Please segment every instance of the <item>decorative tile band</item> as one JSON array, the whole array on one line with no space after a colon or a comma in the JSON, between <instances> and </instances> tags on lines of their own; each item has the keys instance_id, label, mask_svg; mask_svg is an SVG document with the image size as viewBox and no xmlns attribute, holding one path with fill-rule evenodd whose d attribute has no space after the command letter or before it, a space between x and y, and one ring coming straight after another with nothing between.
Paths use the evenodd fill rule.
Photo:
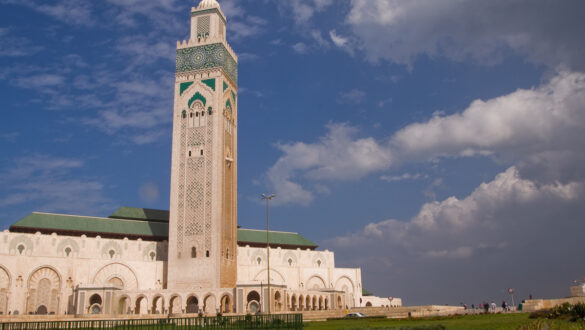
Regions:
<instances>
[{"instance_id":1,"label":"decorative tile band","mask_svg":"<svg viewBox=\"0 0 585 330\"><path fill-rule=\"evenodd\" d=\"M178 73L218 67L222 68L235 85L237 85L237 63L222 43L213 44L180 49L177 50L176 65L176 72Z\"/></svg>"}]
</instances>

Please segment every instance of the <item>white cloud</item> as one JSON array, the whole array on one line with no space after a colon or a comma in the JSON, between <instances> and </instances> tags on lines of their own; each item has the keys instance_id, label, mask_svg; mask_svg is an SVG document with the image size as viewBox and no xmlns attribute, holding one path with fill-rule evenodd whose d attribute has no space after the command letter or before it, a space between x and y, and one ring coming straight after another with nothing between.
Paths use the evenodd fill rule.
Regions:
<instances>
[{"instance_id":1,"label":"white cloud","mask_svg":"<svg viewBox=\"0 0 585 330\"><path fill-rule=\"evenodd\" d=\"M550 285L551 277L563 280L569 270L577 272L584 267L577 265L569 265L578 252L574 250L575 245L562 242L580 242L579 234L585 229L585 223L580 221L585 199L585 181L562 184L558 183L542 184L521 178L517 168L511 167L489 182L481 184L468 196L462 199L450 197L440 202L425 203L416 216L405 222L392 219L368 224L357 232L329 240L323 246L335 248L339 255L361 265L358 254L368 251L369 256L392 261L392 267L376 264L368 264L367 272L386 272L388 276L369 285L385 290L397 290L389 293L403 295L408 299L423 303L442 301L448 302L499 297L498 285L517 285L523 290L528 290L525 280L528 273L533 275L529 282ZM433 290L432 286L443 286L452 279L461 283L456 293ZM419 284L409 287L409 292L399 292L400 286L387 283L401 283L410 279ZM557 263L557 258L567 265L563 272L550 272L551 267ZM489 269L495 265L505 265L505 269ZM493 276L501 270L506 276ZM466 293L467 286L476 287ZM529 264L536 258L538 265ZM535 269L550 269L535 273ZM522 258L524 262L516 263L517 258ZM555 255L552 259L544 255Z\"/></svg>"},{"instance_id":2,"label":"white cloud","mask_svg":"<svg viewBox=\"0 0 585 330\"><path fill-rule=\"evenodd\" d=\"M324 39L320 31L318 30L312 30L311 33L312 38L316 41L317 45L322 48L328 48L330 45L328 41Z\"/></svg>"},{"instance_id":3,"label":"white cloud","mask_svg":"<svg viewBox=\"0 0 585 330\"><path fill-rule=\"evenodd\" d=\"M327 128L329 132L316 143L308 144L300 142L289 144L280 144L276 146L285 154L268 171L267 177L274 192L279 196L278 203L282 204L291 203L297 203L303 205L309 204L314 198L313 193L291 180L302 172L299 176L312 180L352 180L360 178L374 171L386 169L390 164L390 153L371 138L357 138L357 130L345 124L329 124Z\"/></svg>"},{"instance_id":4,"label":"white cloud","mask_svg":"<svg viewBox=\"0 0 585 330\"><path fill-rule=\"evenodd\" d=\"M295 43L297 44L292 45L293 50L298 53L301 54L305 54L308 52L308 48L307 45L302 42Z\"/></svg>"},{"instance_id":5,"label":"white cloud","mask_svg":"<svg viewBox=\"0 0 585 330\"><path fill-rule=\"evenodd\" d=\"M74 178L76 172L85 166L83 161L76 159L71 159L39 154L18 158L13 164L1 170L0 177L1 188L3 197L0 201L0 206L4 207L26 203L33 206L35 210L51 212L64 212L76 214L94 214L112 208L109 198L105 196L103 184L94 178Z\"/></svg>"},{"instance_id":6,"label":"white cloud","mask_svg":"<svg viewBox=\"0 0 585 330\"><path fill-rule=\"evenodd\" d=\"M329 35L332 41L337 47L342 49L349 53L349 54L353 56L354 52L354 48L350 41L348 37L341 37L343 36L337 34L335 30L329 30Z\"/></svg>"},{"instance_id":7,"label":"white cloud","mask_svg":"<svg viewBox=\"0 0 585 330\"><path fill-rule=\"evenodd\" d=\"M339 93L338 103L347 103L358 104L362 103L366 95L364 91L356 89L352 89L352 90L345 92L343 92Z\"/></svg>"},{"instance_id":8,"label":"white cloud","mask_svg":"<svg viewBox=\"0 0 585 330\"><path fill-rule=\"evenodd\" d=\"M284 154L268 172L271 184L277 189L279 183L285 183L297 195L306 194L308 190L301 183L304 177L319 180L340 180L360 177L406 163L435 161L445 157L463 157L488 156L500 163L514 165L527 177L538 182L547 183L558 181L565 183L585 179L585 169L579 165L585 163L585 141L582 137L582 129L585 125L585 74L579 73L562 72L539 87L526 90L520 89L512 93L485 101L477 100L462 112L446 116L438 111L429 121L408 125L394 134L386 141L377 141L372 138L356 137L356 129L344 124L329 124L327 135L316 142L308 144L300 142L277 146ZM356 90L342 95L348 100L363 97L363 92ZM312 196L301 200L305 205L312 200ZM294 203L299 199L290 197L286 202ZM430 189L428 197L432 199L434 195Z\"/></svg>"},{"instance_id":9,"label":"white cloud","mask_svg":"<svg viewBox=\"0 0 585 330\"><path fill-rule=\"evenodd\" d=\"M413 180L427 178L428 176L424 174L419 173L413 174L407 173L403 173L405 174L395 176L385 175L380 177L381 180L388 182L393 182L407 180Z\"/></svg>"},{"instance_id":10,"label":"white cloud","mask_svg":"<svg viewBox=\"0 0 585 330\"><path fill-rule=\"evenodd\" d=\"M585 4L579 0L568 0L552 4L547 0L524 1L494 1L452 0L436 1L432 0L412 1L380 0L354 0L347 21L352 27L354 36L361 41L361 48L370 60L375 61L384 59L397 63L410 65L418 55L443 56L459 61L470 57L481 63L492 64L500 61L509 48L535 62L547 64L555 69L560 64L567 65L574 69L585 69L585 45L582 41L582 36L585 31L585 22L578 13L585 11Z\"/></svg>"},{"instance_id":11,"label":"white cloud","mask_svg":"<svg viewBox=\"0 0 585 330\"><path fill-rule=\"evenodd\" d=\"M95 22L94 18L92 14L91 2L84 1L62 0L55 1L49 4L39 4L34 1L28 0L2 0L1 2L5 4L23 5L42 14L47 15L55 19L65 23L82 26L92 26Z\"/></svg>"}]
</instances>

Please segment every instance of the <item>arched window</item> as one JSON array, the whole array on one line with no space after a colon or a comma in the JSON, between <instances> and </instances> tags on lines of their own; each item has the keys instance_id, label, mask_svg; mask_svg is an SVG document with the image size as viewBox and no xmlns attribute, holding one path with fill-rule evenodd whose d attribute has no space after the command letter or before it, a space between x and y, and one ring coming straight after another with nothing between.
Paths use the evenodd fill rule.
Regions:
<instances>
[{"instance_id":1,"label":"arched window","mask_svg":"<svg viewBox=\"0 0 585 330\"><path fill-rule=\"evenodd\" d=\"M289 266L292 266L292 262L293 262L291 257L290 259L289 257L288 262Z\"/></svg>"},{"instance_id":2,"label":"arched window","mask_svg":"<svg viewBox=\"0 0 585 330\"><path fill-rule=\"evenodd\" d=\"M185 119L186 117L186 110L183 110L182 113L182 118Z\"/></svg>"},{"instance_id":3,"label":"arched window","mask_svg":"<svg viewBox=\"0 0 585 330\"><path fill-rule=\"evenodd\" d=\"M196 248L194 247L192 247L191 252L191 258L196 258Z\"/></svg>"},{"instance_id":4,"label":"arched window","mask_svg":"<svg viewBox=\"0 0 585 330\"><path fill-rule=\"evenodd\" d=\"M67 257L68 256L69 256L71 252L72 251L70 247L66 247L64 251Z\"/></svg>"},{"instance_id":5,"label":"arched window","mask_svg":"<svg viewBox=\"0 0 585 330\"><path fill-rule=\"evenodd\" d=\"M110 256L110 258L113 258L115 254L115 252L112 248L111 251L110 249L108 253Z\"/></svg>"},{"instance_id":6,"label":"arched window","mask_svg":"<svg viewBox=\"0 0 585 330\"><path fill-rule=\"evenodd\" d=\"M262 260L261 257L258 257L256 260L258 264L259 265L260 265Z\"/></svg>"},{"instance_id":7,"label":"arched window","mask_svg":"<svg viewBox=\"0 0 585 330\"><path fill-rule=\"evenodd\" d=\"M19 245L18 245L17 249L19 252L19 254L22 254L25 249L25 246L21 244Z\"/></svg>"},{"instance_id":8,"label":"arched window","mask_svg":"<svg viewBox=\"0 0 585 330\"><path fill-rule=\"evenodd\" d=\"M195 114L196 117L199 117L199 113L197 111Z\"/></svg>"},{"instance_id":9,"label":"arched window","mask_svg":"<svg viewBox=\"0 0 585 330\"><path fill-rule=\"evenodd\" d=\"M191 112L190 114L190 118L193 118L193 113Z\"/></svg>"}]
</instances>

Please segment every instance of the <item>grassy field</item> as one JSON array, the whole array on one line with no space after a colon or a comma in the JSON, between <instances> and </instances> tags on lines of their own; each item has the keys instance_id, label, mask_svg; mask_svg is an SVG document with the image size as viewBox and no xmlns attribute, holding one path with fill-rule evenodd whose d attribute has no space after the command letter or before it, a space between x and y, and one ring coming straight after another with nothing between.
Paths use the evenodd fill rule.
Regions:
<instances>
[{"instance_id":1,"label":"grassy field","mask_svg":"<svg viewBox=\"0 0 585 330\"><path fill-rule=\"evenodd\" d=\"M529 314L525 313L520 314L488 314L446 317L442 317L419 319L361 319L335 320L324 322L309 322L305 323L304 329L314 330L321 329L421 329L429 330L440 329L492 329L496 330L513 329L531 330L536 329L585 329L585 323L576 324L563 321L541 320L528 319Z\"/></svg>"}]
</instances>

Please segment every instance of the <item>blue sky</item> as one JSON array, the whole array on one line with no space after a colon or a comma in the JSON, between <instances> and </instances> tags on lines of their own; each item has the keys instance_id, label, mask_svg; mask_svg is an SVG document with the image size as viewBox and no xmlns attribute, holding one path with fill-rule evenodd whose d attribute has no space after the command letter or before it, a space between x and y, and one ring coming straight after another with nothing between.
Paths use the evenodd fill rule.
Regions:
<instances>
[{"instance_id":1,"label":"blue sky","mask_svg":"<svg viewBox=\"0 0 585 330\"><path fill-rule=\"evenodd\" d=\"M298 232L336 253L337 267L361 267L364 286L378 295L403 297L405 304L476 303L506 299L505 288L514 287L519 297L565 297L573 280L585 276L581 259L585 189L585 145L582 133L585 123L585 51L582 1L416 1L334 0L248 1L219 1L228 19L228 40L239 56L239 225L264 229L264 207L258 195L269 192L278 195L271 206L271 229ZM172 101L176 41L188 38L190 10L198 1L160 0L52 1L0 0L0 102L4 120L0 121L0 225L3 229L32 211L107 216L120 205L168 209L169 195Z\"/></svg>"}]
</instances>

